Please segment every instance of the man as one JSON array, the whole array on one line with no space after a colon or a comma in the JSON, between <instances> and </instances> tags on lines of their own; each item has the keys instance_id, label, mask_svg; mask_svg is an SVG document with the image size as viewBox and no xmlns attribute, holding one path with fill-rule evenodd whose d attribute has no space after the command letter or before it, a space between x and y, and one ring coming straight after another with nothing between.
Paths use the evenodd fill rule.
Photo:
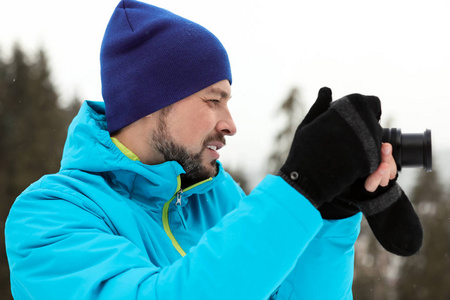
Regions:
<instances>
[{"instance_id":1,"label":"man","mask_svg":"<svg viewBox=\"0 0 450 300\"><path fill-rule=\"evenodd\" d=\"M102 85L104 102L85 102L70 127L60 170L57 174L44 176L21 194L11 209L6 226L6 244L11 273L12 296L20 299L352 299L353 246L358 234L362 211L368 219L379 241L391 252L407 256L417 251L421 240L420 224L406 197L396 183L396 169L389 144L382 144L379 122L381 112L378 98L353 94L331 103L331 90L324 88L296 132L289 156L277 175L268 175L247 197L218 162L218 150L225 145L225 138L237 132L227 104L231 96L231 74L227 53L216 37L199 25L159 8L141 2L120 1L106 29L101 52ZM404 227L396 220L399 215Z\"/></svg>"}]
</instances>

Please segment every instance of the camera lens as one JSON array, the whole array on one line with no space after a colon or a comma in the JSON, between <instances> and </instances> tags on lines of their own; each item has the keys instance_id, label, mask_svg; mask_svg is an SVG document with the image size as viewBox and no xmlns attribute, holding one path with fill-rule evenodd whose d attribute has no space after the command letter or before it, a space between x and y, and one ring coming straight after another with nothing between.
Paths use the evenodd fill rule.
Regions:
<instances>
[{"instance_id":1,"label":"camera lens","mask_svg":"<svg viewBox=\"0 0 450 300\"><path fill-rule=\"evenodd\" d=\"M432 172L432 155L431 130L427 129L424 133L420 133L402 134L400 128L385 128L383 131L383 136L382 141L390 143L393 148L393 156L396 162L398 170L400 170L404 167L423 167L428 172Z\"/></svg>"}]
</instances>

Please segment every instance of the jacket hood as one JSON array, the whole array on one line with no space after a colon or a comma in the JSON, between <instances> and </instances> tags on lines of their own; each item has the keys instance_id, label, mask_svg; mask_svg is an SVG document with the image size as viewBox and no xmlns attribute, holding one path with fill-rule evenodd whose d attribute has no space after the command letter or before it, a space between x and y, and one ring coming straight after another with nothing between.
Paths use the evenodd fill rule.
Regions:
<instances>
[{"instance_id":1,"label":"jacket hood","mask_svg":"<svg viewBox=\"0 0 450 300\"><path fill-rule=\"evenodd\" d=\"M180 164L174 161L170 161L157 165L146 165L139 161L133 161L122 153L111 140L107 127L105 113L105 106L103 102L85 101L69 127L67 139L64 148L60 171L78 170L90 173L107 173L109 178L112 182L125 187L132 195L144 193L147 199L150 191L153 195L160 195L164 198L171 197L177 190L178 186L177 177L185 172ZM212 180L194 189L190 193L203 193L210 189L219 181L223 180L224 172L219 162L219 174ZM147 191L139 191L139 186L145 186Z\"/></svg>"}]
</instances>

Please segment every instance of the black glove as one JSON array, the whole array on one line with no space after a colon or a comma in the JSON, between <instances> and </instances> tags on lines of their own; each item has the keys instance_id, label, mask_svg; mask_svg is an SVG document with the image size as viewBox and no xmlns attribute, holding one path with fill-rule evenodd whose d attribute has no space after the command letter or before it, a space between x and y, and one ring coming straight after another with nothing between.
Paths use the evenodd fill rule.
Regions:
<instances>
[{"instance_id":1,"label":"black glove","mask_svg":"<svg viewBox=\"0 0 450 300\"><path fill-rule=\"evenodd\" d=\"M331 100L331 90L323 87L319 92L318 99L296 131L294 138L287 160L278 173L284 180L296 189L310 201L315 207L319 207L323 204L330 201L340 194L358 178L364 177L377 170L381 157L381 147L382 129L378 122L381 115L381 108L379 98L372 96L365 96L357 94L349 95L330 104Z\"/></svg>"},{"instance_id":2,"label":"black glove","mask_svg":"<svg viewBox=\"0 0 450 300\"><path fill-rule=\"evenodd\" d=\"M336 197L330 202L326 202L319 207L319 211L324 219L340 219L349 217L361 211L363 212L375 236L381 245L388 251L397 255L408 256L417 252L421 248L423 237L423 230L419 219L406 195L398 185L396 181L397 177L389 182L388 186L384 187L380 187L374 192L369 192L363 187L367 176L358 179L342 193ZM300 125L298 131L328 110L332 98L330 89L326 88L322 88L319 92L318 99Z\"/></svg>"},{"instance_id":3,"label":"black glove","mask_svg":"<svg viewBox=\"0 0 450 300\"><path fill-rule=\"evenodd\" d=\"M409 256L418 252L421 247L423 239L423 232L420 220L408 198L396 181L397 178L390 180L386 187L380 187L374 192L368 192L364 187L365 178L360 178L349 188L330 203L331 204L337 203L335 207L326 204L319 208L323 218L332 219L338 215L344 216L346 212L350 212L352 207L354 211L362 211L367 220L369 225L378 241L386 250L392 253L403 256ZM342 208L348 208L344 211Z\"/></svg>"}]
</instances>

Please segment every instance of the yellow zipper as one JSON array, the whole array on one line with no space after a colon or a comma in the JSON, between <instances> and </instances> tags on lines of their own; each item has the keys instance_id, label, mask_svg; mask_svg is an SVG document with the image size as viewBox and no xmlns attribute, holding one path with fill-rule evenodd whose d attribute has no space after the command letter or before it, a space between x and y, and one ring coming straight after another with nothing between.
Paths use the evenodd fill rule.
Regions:
<instances>
[{"instance_id":1,"label":"yellow zipper","mask_svg":"<svg viewBox=\"0 0 450 300\"><path fill-rule=\"evenodd\" d=\"M181 179L179 175L177 178L177 186L176 191L171 199L164 204L163 208L162 217L163 227L166 233L171 240L173 245L178 252L179 252L181 256L185 256L187 254L186 253L179 244L175 237L174 236L170 228L168 215L169 207L171 203L177 196L180 192L185 192L194 188L204 183L212 180L212 178L209 178L205 180L191 186L187 188L183 191L181 189Z\"/></svg>"}]
</instances>

